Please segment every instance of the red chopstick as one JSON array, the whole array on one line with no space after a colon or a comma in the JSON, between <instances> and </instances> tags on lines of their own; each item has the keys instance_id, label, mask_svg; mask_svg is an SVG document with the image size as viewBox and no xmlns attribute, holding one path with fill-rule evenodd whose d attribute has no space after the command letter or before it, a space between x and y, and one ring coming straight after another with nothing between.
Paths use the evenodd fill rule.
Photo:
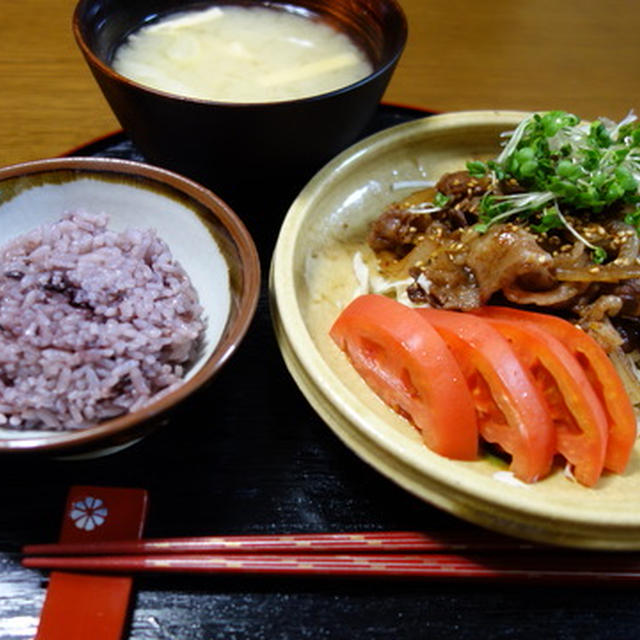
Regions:
<instances>
[{"instance_id":1,"label":"red chopstick","mask_svg":"<svg viewBox=\"0 0 640 640\"><path fill-rule=\"evenodd\" d=\"M208 553L282 553L297 552L324 553L393 552L410 551L414 552L463 551L521 550L540 547L528 542L504 536L476 531L457 533L446 532L441 537L420 532L397 531L391 532L333 533L276 535L225 536L107 541L98 543L68 544L34 544L23 547L23 554L56 556L63 555L126 555Z\"/></svg>"},{"instance_id":2,"label":"red chopstick","mask_svg":"<svg viewBox=\"0 0 640 640\"><path fill-rule=\"evenodd\" d=\"M587 584L602 583L637 583L640 578L640 555L596 553L532 554L519 555L512 553L498 556L491 554L471 556L429 553L425 554L249 554L122 556L83 556L25 557L22 562L25 567L108 573L161 573L266 575L381 577L460 578L507 582L537 582Z\"/></svg>"},{"instance_id":3,"label":"red chopstick","mask_svg":"<svg viewBox=\"0 0 640 640\"><path fill-rule=\"evenodd\" d=\"M591 583L637 583L640 579L640 554L626 553L616 554L562 550L479 530L468 530L461 532L444 532L440 535L411 531L239 536L224 536L110 541L90 543L28 545L24 547L23 565L30 568L115 573L165 573L258 575L408 577L452 579L462 578L495 581Z\"/></svg>"}]
</instances>

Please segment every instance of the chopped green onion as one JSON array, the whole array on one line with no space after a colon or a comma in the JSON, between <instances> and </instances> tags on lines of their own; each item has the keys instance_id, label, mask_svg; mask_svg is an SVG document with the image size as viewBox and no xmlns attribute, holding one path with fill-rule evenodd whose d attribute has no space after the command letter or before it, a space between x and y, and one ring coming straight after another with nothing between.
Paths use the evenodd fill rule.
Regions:
<instances>
[{"instance_id":1,"label":"chopped green onion","mask_svg":"<svg viewBox=\"0 0 640 640\"><path fill-rule=\"evenodd\" d=\"M532 230L540 233L564 227L591 250L594 262L603 262L607 257L606 250L590 243L571 226L561 212L560 207L567 207L577 212L586 211L596 214L613 205L640 205L640 127L633 112L617 124L604 118L585 125L576 115L561 111L551 111L544 113L536 113L522 121L510 135L508 142L496 160L483 163L476 160L467 164L468 171L475 177L489 175L494 181L513 180L528 192L502 196L489 194L482 198L479 209L479 221L474 228L483 233L494 223L514 217L530 221ZM627 218L640 235L640 214L637 209Z\"/></svg>"},{"instance_id":2,"label":"chopped green onion","mask_svg":"<svg viewBox=\"0 0 640 640\"><path fill-rule=\"evenodd\" d=\"M450 197L438 191L433 199L433 203L435 207L441 208L445 207L449 201Z\"/></svg>"},{"instance_id":3,"label":"chopped green onion","mask_svg":"<svg viewBox=\"0 0 640 640\"><path fill-rule=\"evenodd\" d=\"M470 161L466 163L467 170L472 178L482 178L486 176L488 172L488 167L484 162L478 161Z\"/></svg>"}]
</instances>

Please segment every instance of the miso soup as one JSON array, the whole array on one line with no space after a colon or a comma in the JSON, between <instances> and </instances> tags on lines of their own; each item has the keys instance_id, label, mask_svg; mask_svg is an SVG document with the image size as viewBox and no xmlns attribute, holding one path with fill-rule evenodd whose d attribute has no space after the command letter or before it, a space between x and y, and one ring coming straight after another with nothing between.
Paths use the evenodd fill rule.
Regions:
<instances>
[{"instance_id":1,"label":"miso soup","mask_svg":"<svg viewBox=\"0 0 640 640\"><path fill-rule=\"evenodd\" d=\"M344 34L325 23L294 12L259 5L253 7L226 5L171 14L134 32L117 50L112 67L119 73L143 85L166 92L206 100L247 103L281 101L322 94L354 83L370 74L373 66L364 53Z\"/></svg>"}]
</instances>

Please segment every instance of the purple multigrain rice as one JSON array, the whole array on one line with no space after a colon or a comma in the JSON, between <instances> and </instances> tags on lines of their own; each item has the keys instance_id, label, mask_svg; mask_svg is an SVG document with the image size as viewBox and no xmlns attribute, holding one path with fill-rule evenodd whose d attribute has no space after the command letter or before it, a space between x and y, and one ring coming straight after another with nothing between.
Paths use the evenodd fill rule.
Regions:
<instances>
[{"instance_id":1,"label":"purple multigrain rice","mask_svg":"<svg viewBox=\"0 0 640 640\"><path fill-rule=\"evenodd\" d=\"M193 357L204 328L198 296L181 266L173 259L166 244L151 229L128 229L120 233L107 229L107 217L71 212L55 223L39 227L0 248L0 426L18 429L32 428L57 430L78 429L137 409L181 383L184 365Z\"/></svg>"}]
</instances>

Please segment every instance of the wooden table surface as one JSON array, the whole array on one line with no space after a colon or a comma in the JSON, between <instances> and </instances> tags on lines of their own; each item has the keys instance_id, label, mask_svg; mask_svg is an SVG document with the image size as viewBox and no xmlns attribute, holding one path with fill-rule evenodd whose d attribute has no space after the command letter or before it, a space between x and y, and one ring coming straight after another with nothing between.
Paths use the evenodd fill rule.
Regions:
<instances>
[{"instance_id":1,"label":"wooden table surface","mask_svg":"<svg viewBox=\"0 0 640 640\"><path fill-rule=\"evenodd\" d=\"M442 111L490 108L543 109L559 107L589 118L605 115L619 120L632 108L640 109L640 40L640 4L635 0L562 0L483 0L400 0L408 17L410 35L408 45L384 100ZM9 0L2 3L0 23L0 165L55 155L119 128L76 47L71 30L71 17L76 0Z\"/></svg>"}]
</instances>

